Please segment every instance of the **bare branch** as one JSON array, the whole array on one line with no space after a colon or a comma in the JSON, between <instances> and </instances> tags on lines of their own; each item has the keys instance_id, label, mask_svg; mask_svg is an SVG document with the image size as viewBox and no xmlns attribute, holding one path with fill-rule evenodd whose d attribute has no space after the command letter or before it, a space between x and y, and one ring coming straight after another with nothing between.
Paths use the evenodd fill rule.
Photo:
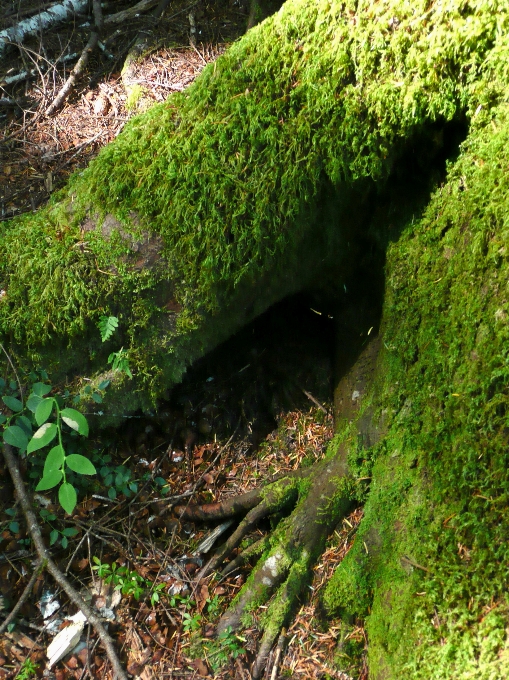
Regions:
<instances>
[{"instance_id":1,"label":"bare branch","mask_svg":"<svg viewBox=\"0 0 509 680\"><path fill-rule=\"evenodd\" d=\"M36 35L54 25L65 21L71 18L74 14L85 10L89 0L63 0L63 2L54 5L47 10L20 22L16 25L0 32L0 57L5 52L10 44L14 43L18 44L23 42L26 37Z\"/></svg>"},{"instance_id":2,"label":"bare branch","mask_svg":"<svg viewBox=\"0 0 509 680\"><path fill-rule=\"evenodd\" d=\"M149 9L157 4L158 0L141 0L137 4L130 8L112 15L110 15L104 18L104 23L105 25L122 23L128 19L135 17L136 15Z\"/></svg>"},{"instance_id":3,"label":"bare branch","mask_svg":"<svg viewBox=\"0 0 509 680\"><path fill-rule=\"evenodd\" d=\"M78 61L69 77L49 107L46 109L45 114L48 116L54 113L63 103L72 89L77 79L86 67L90 55L98 44L98 33L93 31Z\"/></svg>"},{"instance_id":4,"label":"bare branch","mask_svg":"<svg viewBox=\"0 0 509 680\"><path fill-rule=\"evenodd\" d=\"M8 626L14 619L24 603L29 597L34 584L36 580L44 568L44 563L39 559L30 579L22 594L14 607L0 626L0 634L6 630Z\"/></svg>"},{"instance_id":5,"label":"bare branch","mask_svg":"<svg viewBox=\"0 0 509 680\"><path fill-rule=\"evenodd\" d=\"M112 665L115 677L119 680L128 680L128 677L122 666L115 650L113 642L100 619L83 599L79 592L73 587L51 558L45 546L40 529L21 476L15 455L11 446L4 442L3 447L3 455L8 469L14 484L15 490L27 523L27 527L40 560L58 584L66 593L73 604L81 610L96 631L104 646L109 659Z\"/></svg>"}]
</instances>

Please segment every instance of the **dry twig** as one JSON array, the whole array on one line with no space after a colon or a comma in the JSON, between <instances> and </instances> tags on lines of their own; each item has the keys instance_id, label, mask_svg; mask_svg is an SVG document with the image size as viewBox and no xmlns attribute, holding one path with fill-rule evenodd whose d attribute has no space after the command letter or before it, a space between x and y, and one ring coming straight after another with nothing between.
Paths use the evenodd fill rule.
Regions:
<instances>
[{"instance_id":1,"label":"dry twig","mask_svg":"<svg viewBox=\"0 0 509 680\"><path fill-rule=\"evenodd\" d=\"M27 523L27 527L42 565L46 568L57 583L67 595L73 604L81 610L90 624L94 627L104 646L109 659L112 665L115 677L121 680L128 680L127 675L122 666L115 650L113 642L100 619L83 599L79 592L73 587L51 558L44 544L41 531L31 504L21 476L15 455L11 446L4 442L3 447L3 455L14 485L18 499Z\"/></svg>"},{"instance_id":2,"label":"dry twig","mask_svg":"<svg viewBox=\"0 0 509 680\"><path fill-rule=\"evenodd\" d=\"M36 580L43 569L43 564L41 560L38 560L37 564L29 581L18 601L14 607L0 626L0 634L7 630L8 626L14 619L24 603L29 597Z\"/></svg>"},{"instance_id":3,"label":"dry twig","mask_svg":"<svg viewBox=\"0 0 509 680\"><path fill-rule=\"evenodd\" d=\"M89 56L98 44L98 33L93 31L78 61L67 80L53 101L44 113L48 116L51 115L60 108L75 84L76 80L84 70L88 62Z\"/></svg>"}]
</instances>

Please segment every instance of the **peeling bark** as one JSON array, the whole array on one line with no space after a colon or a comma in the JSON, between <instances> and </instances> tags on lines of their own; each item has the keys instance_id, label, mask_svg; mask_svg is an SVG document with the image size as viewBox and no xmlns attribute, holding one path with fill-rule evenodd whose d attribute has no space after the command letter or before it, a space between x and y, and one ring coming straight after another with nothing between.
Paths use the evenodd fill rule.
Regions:
<instances>
[{"instance_id":1,"label":"peeling bark","mask_svg":"<svg viewBox=\"0 0 509 680\"><path fill-rule=\"evenodd\" d=\"M16 25L0 32L0 58L12 43L16 44L20 44L28 37L33 36L50 28L57 24L62 23L72 18L74 14L84 11L88 4L88 0L65 0L61 3L55 4L47 10L20 22Z\"/></svg>"}]
</instances>

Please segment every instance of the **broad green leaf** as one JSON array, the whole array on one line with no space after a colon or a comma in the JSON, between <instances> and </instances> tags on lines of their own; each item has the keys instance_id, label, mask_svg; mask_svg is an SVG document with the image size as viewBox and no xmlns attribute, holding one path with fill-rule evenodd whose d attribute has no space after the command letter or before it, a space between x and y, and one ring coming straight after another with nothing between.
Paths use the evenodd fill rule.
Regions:
<instances>
[{"instance_id":1,"label":"broad green leaf","mask_svg":"<svg viewBox=\"0 0 509 680\"><path fill-rule=\"evenodd\" d=\"M3 434L3 438L6 443L21 449L22 450L26 449L28 442L28 438L24 431L18 426L14 425L6 428Z\"/></svg>"},{"instance_id":2,"label":"broad green leaf","mask_svg":"<svg viewBox=\"0 0 509 680\"><path fill-rule=\"evenodd\" d=\"M41 398L38 394L31 393L27 400L27 405L28 409L34 413L36 412L37 407L42 400L42 396Z\"/></svg>"},{"instance_id":3,"label":"broad green leaf","mask_svg":"<svg viewBox=\"0 0 509 680\"><path fill-rule=\"evenodd\" d=\"M35 420L39 426L43 425L48 419L50 416L54 406L54 401L51 397L47 399L42 399L38 405L35 412Z\"/></svg>"},{"instance_id":4,"label":"broad green leaf","mask_svg":"<svg viewBox=\"0 0 509 680\"><path fill-rule=\"evenodd\" d=\"M48 454L45 461L43 475L46 476L49 472L59 470L61 469L65 459L65 453L63 447L59 444L51 449Z\"/></svg>"},{"instance_id":5,"label":"broad green leaf","mask_svg":"<svg viewBox=\"0 0 509 680\"><path fill-rule=\"evenodd\" d=\"M59 484L63 477L62 471L58 470L52 470L45 474L36 487L36 491L40 491L47 490L53 488Z\"/></svg>"},{"instance_id":6,"label":"broad green leaf","mask_svg":"<svg viewBox=\"0 0 509 680\"><path fill-rule=\"evenodd\" d=\"M92 398L94 402L99 404L103 401L101 396L98 392L94 392L93 394L92 392Z\"/></svg>"},{"instance_id":7,"label":"broad green leaf","mask_svg":"<svg viewBox=\"0 0 509 680\"><path fill-rule=\"evenodd\" d=\"M38 396L43 397L47 394L52 391L52 386L40 382L36 382L32 387L32 393L33 393Z\"/></svg>"},{"instance_id":8,"label":"broad green leaf","mask_svg":"<svg viewBox=\"0 0 509 680\"><path fill-rule=\"evenodd\" d=\"M70 408L66 408L61 411L61 416L65 423L74 430L80 434L84 436L88 436L89 430L87 419L78 411L74 409Z\"/></svg>"},{"instance_id":9,"label":"broad green leaf","mask_svg":"<svg viewBox=\"0 0 509 680\"><path fill-rule=\"evenodd\" d=\"M115 500L117 495L116 492L115 488L111 487L108 490L108 497L113 500Z\"/></svg>"},{"instance_id":10,"label":"broad green leaf","mask_svg":"<svg viewBox=\"0 0 509 680\"><path fill-rule=\"evenodd\" d=\"M16 418L15 425L19 426L25 433L30 440L32 433L32 424L30 420L26 416L22 415Z\"/></svg>"},{"instance_id":11,"label":"broad green leaf","mask_svg":"<svg viewBox=\"0 0 509 680\"><path fill-rule=\"evenodd\" d=\"M35 432L27 447L27 453L31 453L49 444L53 440L57 433L57 426L53 423L45 423Z\"/></svg>"},{"instance_id":12,"label":"broad green leaf","mask_svg":"<svg viewBox=\"0 0 509 680\"><path fill-rule=\"evenodd\" d=\"M70 469L78 473L88 475L93 475L97 473L95 466L91 463L89 459L81 455L77 454L73 454L68 456L67 456L65 460Z\"/></svg>"},{"instance_id":13,"label":"broad green leaf","mask_svg":"<svg viewBox=\"0 0 509 680\"><path fill-rule=\"evenodd\" d=\"M79 532L77 528L75 527L70 527L66 528L62 531L63 535L68 537L72 537L78 534Z\"/></svg>"},{"instance_id":14,"label":"broad green leaf","mask_svg":"<svg viewBox=\"0 0 509 680\"><path fill-rule=\"evenodd\" d=\"M109 380L105 380L100 383L99 382L98 389L100 390L104 390L109 386L111 381Z\"/></svg>"},{"instance_id":15,"label":"broad green leaf","mask_svg":"<svg viewBox=\"0 0 509 680\"><path fill-rule=\"evenodd\" d=\"M61 540L61 545L63 549L66 549L68 545L68 540L66 536L64 535Z\"/></svg>"},{"instance_id":16,"label":"broad green leaf","mask_svg":"<svg viewBox=\"0 0 509 680\"><path fill-rule=\"evenodd\" d=\"M77 497L75 488L69 483L65 483L60 486L58 495L60 504L65 511L70 515L73 511L77 502Z\"/></svg>"},{"instance_id":17,"label":"broad green leaf","mask_svg":"<svg viewBox=\"0 0 509 680\"><path fill-rule=\"evenodd\" d=\"M19 412L23 409L23 405L21 401L15 397L9 396L3 396L2 399L5 404L11 411L15 412Z\"/></svg>"},{"instance_id":18,"label":"broad green leaf","mask_svg":"<svg viewBox=\"0 0 509 680\"><path fill-rule=\"evenodd\" d=\"M59 532L56 530L52 530L50 534L50 546L54 545L56 541L57 541L59 536Z\"/></svg>"},{"instance_id":19,"label":"broad green leaf","mask_svg":"<svg viewBox=\"0 0 509 680\"><path fill-rule=\"evenodd\" d=\"M19 533L19 524L17 521L13 521L8 524L9 531L15 534Z\"/></svg>"},{"instance_id":20,"label":"broad green leaf","mask_svg":"<svg viewBox=\"0 0 509 680\"><path fill-rule=\"evenodd\" d=\"M7 418L2 414L0 414L0 425L1 425L6 422Z\"/></svg>"}]
</instances>

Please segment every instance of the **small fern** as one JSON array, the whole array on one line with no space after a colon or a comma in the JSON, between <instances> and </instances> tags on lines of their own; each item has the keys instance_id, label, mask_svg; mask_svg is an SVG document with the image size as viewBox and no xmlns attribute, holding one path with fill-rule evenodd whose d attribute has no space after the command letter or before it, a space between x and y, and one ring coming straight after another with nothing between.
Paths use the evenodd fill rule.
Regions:
<instances>
[{"instance_id":1,"label":"small fern","mask_svg":"<svg viewBox=\"0 0 509 680\"><path fill-rule=\"evenodd\" d=\"M113 316L101 316L99 321L98 326L101 336L102 342L107 341L113 334L118 326L118 318Z\"/></svg>"}]
</instances>

